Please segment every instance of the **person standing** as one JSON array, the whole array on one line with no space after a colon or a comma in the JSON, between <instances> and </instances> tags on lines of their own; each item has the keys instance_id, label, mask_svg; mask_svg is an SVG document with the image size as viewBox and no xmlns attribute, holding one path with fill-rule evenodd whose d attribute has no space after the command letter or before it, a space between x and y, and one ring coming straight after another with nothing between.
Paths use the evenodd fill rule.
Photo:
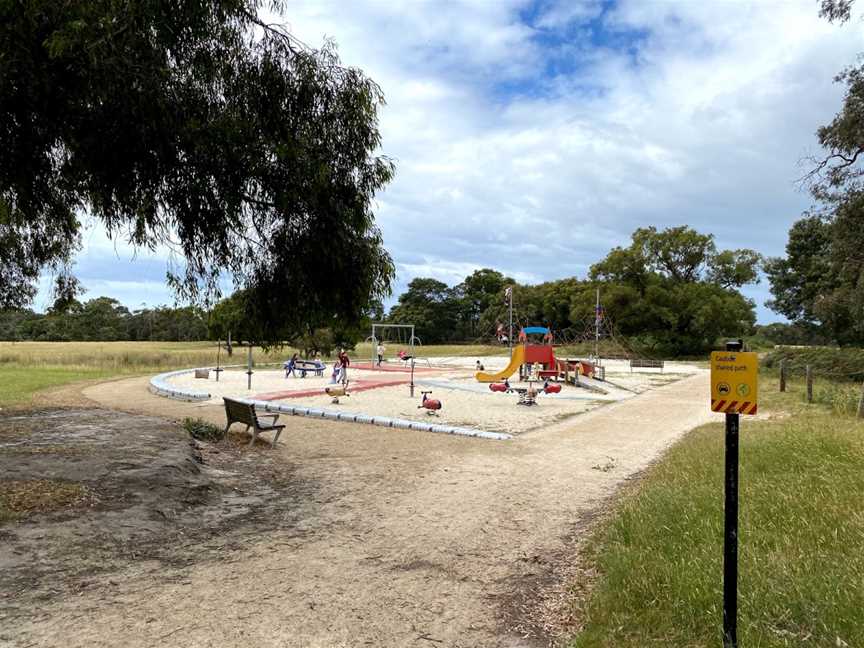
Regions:
<instances>
[{"instance_id":1,"label":"person standing","mask_svg":"<svg viewBox=\"0 0 864 648\"><path fill-rule=\"evenodd\" d=\"M341 368L341 382L345 382L347 379L347 370L350 364L350 359L347 353L344 348L340 348L340 351L338 357L339 364Z\"/></svg>"},{"instance_id":2,"label":"person standing","mask_svg":"<svg viewBox=\"0 0 864 648\"><path fill-rule=\"evenodd\" d=\"M377 362L377 367L381 367L383 360L384 355L386 350L383 344L379 343L376 348Z\"/></svg>"},{"instance_id":3,"label":"person standing","mask_svg":"<svg viewBox=\"0 0 864 648\"><path fill-rule=\"evenodd\" d=\"M285 379L290 375L294 375L296 378L295 370L297 361L299 357L297 353L294 353L290 360L284 363L283 367L285 370Z\"/></svg>"}]
</instances>

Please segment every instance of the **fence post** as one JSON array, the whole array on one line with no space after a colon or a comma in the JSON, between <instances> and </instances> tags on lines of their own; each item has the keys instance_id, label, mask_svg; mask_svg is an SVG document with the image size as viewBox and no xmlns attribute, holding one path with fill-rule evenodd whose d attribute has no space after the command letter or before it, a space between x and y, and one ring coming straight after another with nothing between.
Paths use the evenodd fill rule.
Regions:
<instances>
[{"instance_id":1,"label":"fence post","mask_svg":"<svg viewBox=\"0 0 864 648\"><path fill-rule=\"evenodd\" d=\"M864 382L862 382L861 396L860 396L858 405L857 416L860 419L864 418Z\"/></svg>"},{"instance_id":2,"label":"fence post","mask_svg":"<svg viewBox=\"0 0 864 648\"><path fill-rule=\"evenodd\" d=\"M806 379L807 401L808 403L812 403L813 397L813 385L812 372L809 363L806 367Z\"/></svg>"},{"instance_id":3,"label":"fence post","mask_svg":"<svg viewBox=\"0 0 864 648\"><path fill-rule=\"evenodd\" d=\"M779 392L786 392L786 362L785 358L780 360L780 377Z\"/></svg>"}]
</instances>

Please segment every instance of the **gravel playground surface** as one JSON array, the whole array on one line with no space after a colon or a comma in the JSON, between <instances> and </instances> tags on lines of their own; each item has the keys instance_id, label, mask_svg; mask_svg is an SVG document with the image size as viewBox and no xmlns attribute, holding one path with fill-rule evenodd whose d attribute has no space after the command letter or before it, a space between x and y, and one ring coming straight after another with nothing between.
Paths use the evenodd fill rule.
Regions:
<instances>
[{"instance_id":1,"label":"gravel playground surface","mask_svg":"<svg viewBox=\"0 0 864 648\"><path fill-rule=\"evenodd\" d=\"M249 398L373 415L413 420L433 420L438 423L512 434L519 434L553 425L611 402L632 398L637 394L692 375L694 367L678 362L661 373L655 370L630 373L625 361L607 361L607 382L583 380L606 393L564 385L560 394L539 394L536 406L527 407L518 405L518 394L492 392L487 384L478 383L474 378L474 357L435 358L433 367L417 365L415 369L415 397L410 397L409 374L398 362L386 363L383 371L372 370L367 362L348 370L350 396L340 398L338 405L323 391L330 384L329 367L324 377L285 377L284 372L268 368L254 371L251 390L247 388L247 375L239 370L224 371L217 382L212 371L209 379L199 379L190 374L173 377L168 382L178 387L210 391L210 403L220 404L223 396ZM442 401L443 408L433 417L419 406L422 391L432 391L431 397ZM507 359L499 357L479 358L487 369L498 370L505 366ZM513 388L527 388L528 384L512 380Z\"/></svg>"},{"instance_id":2,"label":"gravel playground surface","mask_svg":"<svg viewBox=\"0 0 864 648\"><path fill-rule=\"evenodd\" d=\"M290 416L277 449L255 448L236 457L220 452L205 471L218 483L220 472L246 475L215 484L200 506L223 506L225 494L254 497L249 508L265 512L229 535L214 523L208 540L190 532L184 541L109 565L72 593L60 586L33 606L19 607L12 615L7 601L18 594L6 590L0 600L1 634L10 646L128 647L163 646L275 647L408 646L484 647L545 646L572 631L574 620L560 607L586 528L620 485L646 466L686 431L713 418L707 407L708 373L700 371L692 377L522 435L511 441L491 441ZM86 387L82 399L100 408L169 421L193 415L224 425L224 410L216 405L175 402L149 394L146 378L131 378ZM123 427L136 431L134 416L123 420ZM17 534L18 527L8 522L0 531ZM129 448L130 457L146 455L142 449ZM181 520L195 519L195 511L185 511ZM170 560L172 550L183 560ZM261 486L253 484L258 470Z\"/></svg>"}]
</instances>

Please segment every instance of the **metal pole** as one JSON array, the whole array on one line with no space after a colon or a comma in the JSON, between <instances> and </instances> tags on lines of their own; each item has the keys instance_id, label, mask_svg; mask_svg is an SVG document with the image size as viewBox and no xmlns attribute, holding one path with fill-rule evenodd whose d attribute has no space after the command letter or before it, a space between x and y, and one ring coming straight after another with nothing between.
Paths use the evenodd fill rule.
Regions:
<instances>
[{"instance_id":1,"label":"metal pole","mask_svg":"<svg viewBox=\"0 0 864 648\"><path fill-rule=\"evenodd\" d=\"M376 329L376 325L372 323L372 348L371 352L372 360L372 366L374 369L376 358L377 348Z\"/></svg>"},{"instance_id":2,"label":"metal pole","mask_svg":"<svg viewBox=\"0 0 864 648\"><path fill-rule=\"evenodd\" d=\"M600 303L599 292L600 292L598 287L596 290L595 315L595 355L594 353L595 361L599 361L599 339L600 335L599 328Z\"/></svg>"},{"instance_id":3,"label":"metal pole","mask_svg":"<svg viewBox=\"0 0 864 648\"><path fill-rule=\"evenodd\" d=\"M508 339L509 347L512 357L513 339L513 287L511 284L509 294L509 334Z\"/></svg>"},{"instance_id":4,"label":"metal pole","mask_svg":"<svg viewBox=\"0 0 864 648\"><path fill-rule=\"evenodd\" d=\"M807 402L812 404L813 396L813 383L811 367L808 363L806 366L806 386Z\"/></svg>"},{"instance_id":5,"label":"metal pole","mask_svg":"<svg viewBox=\"0 0 864 648\"><path fill-rule=\"evenodd\" d=\"M217 342L217 366L215 370L216 376L216 381L218 383L221 370L220 364L221 346L221 336Z\"/></svg>"},{"instance_id":6,"label":"metal pole","mask_svg":"<svg viewBox=\"0 0 864 648\"><path fill-rule=\"evenodd\" d=\"M415 361L412 355L411 362L411 368L410 391L410 395L413 399L414 395L414 371Z\"/></svg>"},{"instance_id":7,"label":"metal pole","mask_svg":"<svg viewBox=\"0 0 864 648\"><path fill-rule=\"evenodd\" d=\"M248 348L247 365L247 389L251 390L251 381L253 372L252 369L252 345L251 342Z\"/></svg>"},{"instance_id":8,"label":"metal pole","mask_svg":"<svg viewBox=\"0 0 864 648\"><path fill-rule=\"evenodd\" d=\"M739 413L727 413L725 424L725 485L724 530L723 593L723 648L737 648L737 587L738 565L738 478L739 452ZM733 352L740 351L743 345L741 340L727 342L726 350Z\"/></svg>"}]
</instances>

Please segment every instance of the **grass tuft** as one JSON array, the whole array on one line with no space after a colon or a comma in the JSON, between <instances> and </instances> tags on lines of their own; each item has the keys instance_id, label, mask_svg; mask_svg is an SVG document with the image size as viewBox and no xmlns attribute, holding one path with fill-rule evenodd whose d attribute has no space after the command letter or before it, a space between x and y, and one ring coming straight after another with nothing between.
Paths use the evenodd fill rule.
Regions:
<instances>
[{"instance_id":1,"label":"grass tuft","mask_svg":"<svg viewBox=\"0 0 864 648\"><path fill-rule=\"evenodd\" d=\"M220 427L200 418L184 418L182 424L185 430L195 439L209 442L221 440L224 436L224 430Z\"/></svg>"}]
</instances>

